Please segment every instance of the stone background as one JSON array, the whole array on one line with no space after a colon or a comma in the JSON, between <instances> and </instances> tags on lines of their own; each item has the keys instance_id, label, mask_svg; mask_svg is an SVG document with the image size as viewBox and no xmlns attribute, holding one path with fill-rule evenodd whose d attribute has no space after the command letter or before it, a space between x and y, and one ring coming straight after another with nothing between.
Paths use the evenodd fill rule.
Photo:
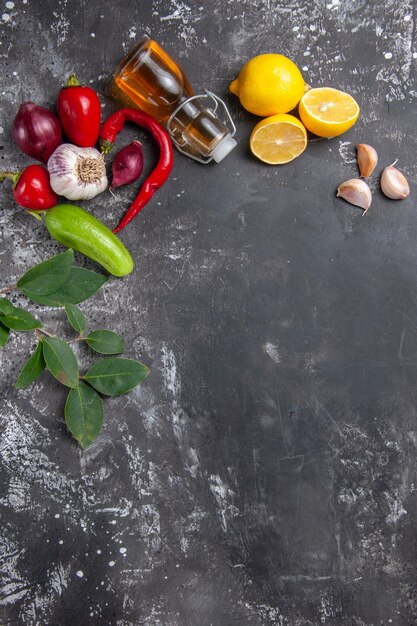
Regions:
<instances>
[{"instance_id":1,"label":"stone background","mask_svg":"<svg viewBox=\"0 0 417 626\"><path fill-rule=\"evenodd\" d=\"M17 392L12 385L33 344L33 335L15 335L2 355L1 412L1 623L9 625L226 626L409 625L417 623L416 571L417 321L416 108L416 6L414 2L335 0L136 1L2 0L0 35L1 167L14 168L30 161L11 144L10 125L20 103L28 99L53 108L60 87L72 71L99 91L105 116L118 107L109 90L111 75L124 52L144 33L156 38L182 65L196 89L210 88L227 101L238 128L239 147L219 165L202 166L178 154L170 181L121 236L136 260L136 269L127 279L113 279L83 307L92 328L110 327L125 337L128 356L140 359L152 368L148 380L132 393L105 401L106 419L102 434L83 454L66 431L63 421L64 391L47 373L29 389ZM301 158L284 167L267 167L250 156L247 140L256 121L226 89L246 59L263 52L287 53L301 68L309 84L345 88L361 103L361 117L353 129L339 139L313 141ZM14 205L8 184L1 187L1 284L11 283L31 265L63 249L38 225ZM367 216L334 196L339 182L356 176L355 143L371 143L379 153L380 163L370 183L375 198ZM378 190L379 171L395 160L411 182L412 194L405 202L389 202ZM106 192L87 205L95 215L113 227L135 192L127 187L113 197ZM144 144L147 172L155 163L155 151L147 134L132 128L121 137L119 146L137 136ZM52 330L66 327L62 311L31 307ZM80 349L81 362L88 363L90 354ZM78 255L78 263L98 269Z\"/></svg>"}]
</instances>

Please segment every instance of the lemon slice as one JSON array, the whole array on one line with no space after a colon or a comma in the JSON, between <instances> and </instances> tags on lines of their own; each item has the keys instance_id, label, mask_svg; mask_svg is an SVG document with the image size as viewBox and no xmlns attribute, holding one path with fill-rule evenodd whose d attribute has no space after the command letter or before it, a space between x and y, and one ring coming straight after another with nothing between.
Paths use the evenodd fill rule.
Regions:
<instances>
[{"instance_id":1,"label":"lemon slice","mask_svg":"<svg viewBox=\"0 0 417 626\"><path fill-rule=\"evenodd\" d=\"M296 117L286 114L278 114L269 117L259 122L253 130L250 139L250 148L253 154L262 161L269 164L284 164L290 162L301 154L305 149L307 145L307 133L302 123Z\"/></svg>"},{"instance_id":2,"label":"lemon slice","mask_svg":"<svg viewBox=\"0 0 417 626\"><path fill-rule=\"evenodd\" d=\"M345 132L352 127L359 117L360 109L353 97L346 93L332 88L325 87L311 89L304 94L299 104L299 115L305 127L311 132L322 137L332 137L337 136Z\"/></svg>"}]
</instances>

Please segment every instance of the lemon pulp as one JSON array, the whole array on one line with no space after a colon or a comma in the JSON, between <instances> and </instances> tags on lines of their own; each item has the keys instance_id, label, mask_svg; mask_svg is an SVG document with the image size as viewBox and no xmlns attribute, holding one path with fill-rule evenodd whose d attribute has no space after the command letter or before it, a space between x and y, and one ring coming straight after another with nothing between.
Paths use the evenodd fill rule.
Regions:
<instances>
[{"instance_id":1,"label":"lemon pulp","mask_svg":"<svg viewBox=\"0 0 417 626\"><path fill-rule=\"evenodd\" d=\"M269 117L259 122L253 130L250 139L250 146L252 153L262 161L269 164L284 164L290 162L302 153L305 149L307 145L307 133L302 123L296 117L286 114L278 114Z\"/></svg>"},{"instance_id":2,"label":"lemon pulp","mask_svg":"<svg viewBox=\"0 0 417 626\"><path fill-rule=\"evenodd\" d=\"M347 131L355 123L359 116L360 110L358 105L354 98L348 94L333 88L324 87L322 88L315 88L306 92L299 103L299 115L305 127L311 132L322 137L333 137L341 134Z\"/></svg>"}]
</instances>

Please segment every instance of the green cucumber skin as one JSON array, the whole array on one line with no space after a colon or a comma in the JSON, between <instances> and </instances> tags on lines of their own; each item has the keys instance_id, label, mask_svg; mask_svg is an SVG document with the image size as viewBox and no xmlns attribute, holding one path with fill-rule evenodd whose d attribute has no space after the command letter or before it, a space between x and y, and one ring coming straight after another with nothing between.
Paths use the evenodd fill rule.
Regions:
<instances>
[{"instance_id":1,"label":"green cucumber skin","mask_svg":"<svg viewBox=\"0 0 417 626\"><path fill-rule=\"evenodd\" d=\"M105 225L79 206L68 204L59 204L45 212L45 225L50 235L65 246L78 251L100 264L111 274L118 277L126 276L133 270L134 264L131 255L122 243Z\"/></svg>"}]
</instances>

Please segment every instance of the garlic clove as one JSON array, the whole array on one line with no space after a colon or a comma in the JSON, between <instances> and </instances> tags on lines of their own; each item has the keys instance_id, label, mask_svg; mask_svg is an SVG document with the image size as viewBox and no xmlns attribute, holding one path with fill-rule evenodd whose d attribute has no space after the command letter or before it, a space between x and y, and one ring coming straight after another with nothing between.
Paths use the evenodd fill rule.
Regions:
<instances>
[{"instance_id":1,"label":"garlic clove","mask_svg":"<svg viewBox=\"0 0 417 626\"><path fill-rule=\"evenodd\" d=\"M404 199L409 196L410 190L409 185L407 180L403 174L398 169L392 165L390 165L384 169L381 177L380 184L382 192L390 199Z\"/></svg>"},{"instance_id":2,"label":"garlic clove","mask_svg":"<svg viewBox=\"0 0 417 626\"><path fill-rule=\"evenodd\" d=\"M375 149L371 146L367 144L357 144L357 159L360 175L362 177L369 177L373 172L377 164L378 160L378 155Z\"/></svg>"},{"instance_id":3,"label":"garlic clove","mask_svg":"<svg viewBox=\"0 0 417 626\"><path fill-rule=\"evenodd\" d=\"M363 209L365 214L371 205L372 201L372 194L370 189L366 182L360 179L350 179L340 184L337 190L337 197L340 197L351 204L359 207Z\"/></svg>"}]
</instances>

